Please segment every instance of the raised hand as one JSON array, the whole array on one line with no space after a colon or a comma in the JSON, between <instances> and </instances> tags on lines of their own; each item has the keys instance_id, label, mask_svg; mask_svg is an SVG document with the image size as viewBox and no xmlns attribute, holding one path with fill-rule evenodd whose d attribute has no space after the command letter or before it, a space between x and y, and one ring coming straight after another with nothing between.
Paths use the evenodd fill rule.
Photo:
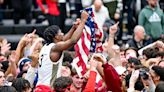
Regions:
<instances>
[{"instance_id":1,"label":"raised hand","mask_svg":"<svg viewBox=\"0 0 164 92\"><path fill-rule=\"evenodd\" d=\"M14 62L12 63L16 62L16 60L17 56L15 51L11 51L11 55L9 57L9 62Z\"/></svg>"},{"instance_id":2,"label":"raised hand","mask_svg":"<svg viewBox=\"0 0 164 92\"><path fill-rule=\"evenodd\" d=\"M110 35L115 35L116 31L117 33L118 27L119 22L115 23L117 24L112 25L109 29L109 30Z\"/></svg>"},{"instance_id":3,"label":"raised hand","mask_svg":"<svg viewBox=\"0 0 164 92\"><path fill-rule=\"evenodd\" d=\"M134 86L136 82L139 77L139 70L134 70L132 73L131 78L130 76L130 81L129 86L130 88L134 88Z\"/></svg>"},{"instance_id":4,"label":"raised hand","mask_svg":"<svg viewBox=\"0 0 164 92\"><path fill-rule=\"evenodd\" d=\"M73 27L75 27L75 30L77 28L81 21L78 17L74 23L73 22Z\"/></svg>"},{"instance_id":5,"label":"raised hand","mask_svg":"<svg viewBox=\"0 0 164 92\"><path fill-rule=\"evenodd\" d=\"M1 44L1 54L6 54L6 52L8 52L10 50L11 46L10 47L11 44L6 41L8 40L3 40Z\"/></svg>"},{"instance_id":6,"label":"raised hand","mask_svg":"<svg viewBox=\"0 0 164 92\"><path fill-rule=\"evenodd\" d=\"M88 18L89 14L85 11L84 10L81 14L81 21L82 21L86 22Z\"/></svg>"},{"instance_id":7,"label":"raised hand","mask_svg":"<svg viewBox=\"0 0 164 92\"><path fill-rule=\"evenodd\" d=\"M35 36L36 30L35 28L32 33L30 33L27 35L28 39L27 41L29 41L27 42L32 44L33 39Z\"/></svg>"},{"instance_id":8,"label":"raised hand","mask_svg":"<svg viewBox=\"0 0 164 92\"><path fill-rule=\"evenodd\" d=\"M95 61L102 62L104 65L107 61L103 55L99 54L93 54L93 56L92 56Z\"/></svg>"}]
</instances>

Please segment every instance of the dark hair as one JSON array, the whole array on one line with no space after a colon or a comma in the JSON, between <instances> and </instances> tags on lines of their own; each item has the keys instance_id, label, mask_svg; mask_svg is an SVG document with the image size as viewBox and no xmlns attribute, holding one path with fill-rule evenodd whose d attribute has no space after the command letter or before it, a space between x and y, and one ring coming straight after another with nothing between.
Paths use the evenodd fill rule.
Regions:
<instances>
[{"instance_id":1,"label":"dark hair","mask_svg":"<svg viewBox=\"0 0 164 92\"><path fill-rule=\"evenodd\" d=\"M7 70L9 66L9 61L3 61L2 63L1 61L2 67L1 69L5 70L3 71L7 71Z\"/></svg>"},{"instance_id":2,"label":"dark hair","mask_svg":"<svg viewBox=\"0 0 164 92\"><path fill-rule=\"evenodd\" d=\"M23 78L18 78L14 80L12 84L13 87L16 87L14 88L18 91L16 92L21 92L26 90L30 88L31 88L30 85L29 81Z\"/></svg>"},{"instance_id":3,"label":"dark hair","mask_svg":"<svg viewBox=\"0 0 164 92\"><path fill-rule=\"evenodd\" d=\"M130 48L125 49L125 54L127 51L128 50L134 50L136 53L137 58L139 56L138 51L137 49L133 47L128 47Z\"/></svg>"},{"instance_id":4,"label":"dark hair","mask_svg":"<svg viewBox=\"0 0 164 92\"><path fill-rule=\"evenodd\" d=\"M154 70L155 73L159 76L160 76L160 80L163 81L164 81L164 68L163 68L159 66L154 66L153 65L152 70Z\"/></svg>"},{"instance_id":5,"label":"dark hair","mask_svg":"<svg viewBox=\"0 0 164 92\"><path fill-rule=\"evenodd\" d=\"M164 82L159 82L157 86L156 87L155 92L164 92Z\"/></svg>"},{"instance_id":6,"label":"dark hair","mask_svg":"<svg viewBox=\"0 0 164 92\"><path fill-rule=\"evenodd\" d=\"M72 67L71 63L70 63L66 61L67 62L63 62L62 65L67 67L70 68L71 71Z\"/></svg>"},{"instance_id":7,"label":"dark hair","mask_svg":"<svg viewBox=\"0 0 164 92\"><path fill-rule=\"evenodd\" d=\"M61 77L57 78L54 82L53 85L55 92L64 92L64 89L71 85L73 82L72 78L70 77Z\"/></svg>"},{"instance_id":8,"label":"dark hair","mask_svg":"<svg viewBox=\"0 0 164 92\"><path fill-rule=\"evenodd\" d=\"M53 42L53 39L56 34L57 34L60 29L57 25L51 25L53 26L48 26L50 27L46 28L43 34L44 40L45 38L46 43L48 43L48 44Z\"/></svg>"},{"instance_id":9,"label":"dark hair","mask_svg":"<svg viewBox=\"0 0 164 92\"><path fill-rule=\"evenodd\" d=\"M154 58L156 57L159 50L155 48L148 48L144 50L143 51L143 55L145 55L147 59Z\"/></svg>"},{"instance_id":10,"label":"dark hair","mask_svg":"<svg viewBox=\"0 0 164 92\"><path fill-rule=\"evenodd\" d=\"M71 70L71 76L73 76L77 74L77 72L75 68L73 67Z\"/></svg>"},{"instance_id":11,"label":"dark hair","mask_svg":"<svg viewBox=\"0 0 164 92\"><path fill-rule=\"evenodd\" d=\"M144 85L140 79L138 79L135 84L134 88L136 89L134 90L141 91L142 91L144 87Z\"/></svg>"},{"instance_id":12,"label":"dark hair","mask_svg":"<svg viewBox=\"0 0 164 92\"><path fill-rule=\"evenodd\" d=\"M128 61L128 63L133 63L135 65L141 65L141 63L139 59L133 58L129 58Z\"/></svg>"},{"instance_id":13,"label":"dark hair","mask_svg":"<svg viewBox=\"0 0 164 92\"><path fill-rule=\"evenodd\" d=\"M68 52L64 52L64 55L63 62L67 62L72 63L73 59L70 53Z\"/></svg>"},{"instance_id":14,"label":"dark hair","mask_svg":"<svg viewBox=\"0 0 164 92\"><path fill-rule=\"evenodd\" d=\"M1 86L0 88L0 92L17 92L15 88L11 86Z\"/></svg>"}]
</instances>

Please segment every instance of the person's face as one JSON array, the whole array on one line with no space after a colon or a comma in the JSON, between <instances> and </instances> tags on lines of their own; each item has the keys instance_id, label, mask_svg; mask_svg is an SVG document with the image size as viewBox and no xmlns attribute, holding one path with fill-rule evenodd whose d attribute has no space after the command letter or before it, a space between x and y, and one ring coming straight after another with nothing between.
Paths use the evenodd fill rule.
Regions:
<instances>
[{"instance_id":1,"label":"person's face","mask_svg":"<svg viewBox=\"0 0 164 92\"><path fill-rule=\"evenodd\" d=\"M125 51L120 51L120 58L125 58Z\"/></svg>"},{"instance_id":2,"label":"person's face","mask_svg":"<svg viewBox=\"0 0 164 92\"><path fill-rule=\"evenodd\" d=\"M100 10L102 5L97 3L95 5L94 3L95 9L96 10L94 11L99 12L99 10Z\"/></svg>"},{"instance_id":3,"label":"person's face","mask_svg":"<svg viewBox=\"0 0 164 92\"><path fill-rule=\"evenodd\" d=\"M156 85L159 81L160 79L160 78L154 71L154 70L151 69L150 72L150 76L151 74L152 79Z\"/></svg>"},{"instance_id":4,"label":"person's face","mask_svg":"<svg viewBox=\"0 0 164 92\"><path fill-rule=\"evenodd\" d=\"M64 33L60 32L62 31L60 29L55 37L55 39L59 41L63 41Z\"/></svg>"},{"instance_id":5,"label":"person's face","mask_svg":"<svg viewBox=\"0 0 164 92\"><path fill-rule=\"evenodd\" d=\"M84 80L84 78L80 78L77 74L72 77L73 81L73 83L74 87L78 88L82 88Z\"/></svg>"},{"instance_id":6,"label":"person's face","mask_svg":"<svg viewBox=\"0 0 164 92\"><path fill-rule=\"evenodd\" d=\"M138 37L142 40L145 38L145 34L144 30L140 29L139 28L140 31L138 33Z\"/></svg>"},{"instance_id":7,"label":"person's face","mask_svg":"<svg viewBox=\"0 0 164 92\"><path fill-rule=\"evenodd\" d=\"M134 69L135 65L132 63L133 64L129 63L126 65L126 67L128 74L131 74Z\"/></svg>"},{"instance_id":8,"label":"person's face","mask_svg":"<svg viewBox=\"0 0 164 92\"><path fill-rule=\"evenodd\" d=\"M131 49L130 49L126 51L125 54L126 59L129 59L130 57L137 58L137 55L135 50Z\"/></svg>"},{"instance_id":9,"label":"person's face","mask_svg":"<svg viewBox=\"0 0 164 92\"><path fill-rule=\"evenodd\" d=\"M152 7L153 7L157 6L158 0L148 0L148 4Z\"/></svg>"},{"instance_id":10,"label":"person's face","mask_svg":"<svg viewBox=\"0 0 164 92\"><path fill-rule=\"evenodd\" d=\"M5 80L4 74L1 70L0 72L0 86L4 86Z\"/></svg>"},{"instance_id":11,"label":"person's face","mask_svg":"<svg viewBox=\"0 0 164 92\"><path fill-rule=\"evenodd\" d=\"M27 70L28 70L31 64L31 62L26 62L24 65L22 70L26 71Z\"/></svg>"},{"instance_id":12,"label":"person's face","mask_svg":"<svg viewBox=\"0 0 164 92\"><path fill-rule=\"evenodd\" d=\"M67 77L71 75L71 71L69 67L65 66L62 66L61 69L61 76Z\"/></svg>"}]
</instances>

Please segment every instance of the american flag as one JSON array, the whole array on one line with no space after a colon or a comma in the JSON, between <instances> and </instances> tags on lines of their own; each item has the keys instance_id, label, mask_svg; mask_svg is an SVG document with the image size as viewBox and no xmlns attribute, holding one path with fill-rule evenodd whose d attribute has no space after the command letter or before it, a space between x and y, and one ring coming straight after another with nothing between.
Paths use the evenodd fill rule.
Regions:
<instances>
[{"instance_id":1,"label":"american flag","mask_svg":"<svg viewBox=\"0 0 164 92\"><path fill-rule=\"evenodd\" d=\"M102 45L101 41L103 34L102 30L100 30L99 31L98 26L94 21L94 15L92 11L92 8L87 8L84 10L88 12L89 16L85 25L85 29L84 27L82 35L81 37L77 43L76 44L74 48L75 50L76 57L73 61L72 65L74 66L77 71L78 75L81 77L85 74L87 70L87 66L88 58L90 52L94 53L95 52L101 52L102 50Z\"/></svg>"}]
</instances>

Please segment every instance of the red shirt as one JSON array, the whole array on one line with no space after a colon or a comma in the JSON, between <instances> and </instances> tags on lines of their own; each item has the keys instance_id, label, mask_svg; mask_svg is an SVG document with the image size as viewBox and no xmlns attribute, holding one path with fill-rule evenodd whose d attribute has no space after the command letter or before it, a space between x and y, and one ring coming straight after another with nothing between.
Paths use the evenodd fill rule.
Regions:
<instances>
[{"instance_id":1,"label":"red shirt","mask_svg":"<svg viewBox=\"0 0 164 92\"><path fill-rule=\"evenodd\" d=\"M114 66L112 66L107 63L103 65L104 69L104 76L108 91L117 92L122 92L121 87L121 81L118 74L114 68L112 67Z\"/></svg>"},{"instance_id":2,"label":"red shirt","mask_svg":"<svg viewBox=\"0 0 164 92\"><path fill-rule=\"evenodd\" d=\"M96 81L96 77L97 73L94 71L90 71L90 76L88 80L85 88L83 92L95 92Z\"/></svg>"},{"instance_id":3,"label":"red shirt","mask_svg":"<svg viewBox=\"0 0 164 92\"><path fill-rule=\"evenodd\" d=\"M58 16L60 13L59 8L58 10L57 2L50 0L45 0L48 8L48 14ZM46 10L46 9L43 4L43 0L37 0L37 2L42 11L45 12Z\"/></svg>"}]
</instances>

